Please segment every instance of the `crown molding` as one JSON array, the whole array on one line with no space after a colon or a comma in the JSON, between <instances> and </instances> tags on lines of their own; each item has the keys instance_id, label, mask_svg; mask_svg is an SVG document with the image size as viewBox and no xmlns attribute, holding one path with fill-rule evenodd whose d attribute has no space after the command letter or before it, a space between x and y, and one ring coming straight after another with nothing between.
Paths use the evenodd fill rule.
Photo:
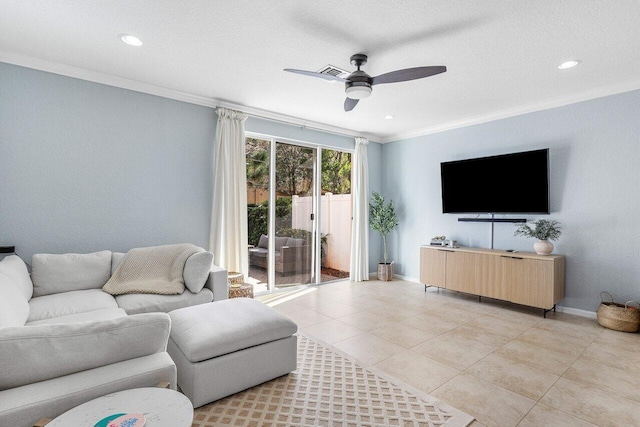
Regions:
<instances>
[{"instance_id":1,"label":"crown molding","mask_svg":"<svg viewBox=\"0 0 640 427\"><path fill-rule=\"evenodd\" d=\"M640 89L640 80L633 81L584 91L577 94L555 98L539 102L498 111L444 123L412 131L404 132L380 138L380 143L387 143L422 136L493 121L559 107L590 100Z\"/></svg>"},{"instance_id":2,"label":"crown molding","mask_svg":"<svg viewBox=\"0 0 640 427\"><path fill-rule=\"evenodd\" d=\"M0 61L10 64L52 73L74 78L152 95L188 103L213 108L220 106L241 111L253 117L279 122L343 136L358 137L365 137L376 143L381 139L379 135L342 128L283 114L273 112L214 98L197 95L142 82L82 68L6 51L0 50Z\"/></svg>"},{"instance_id":3,"label":"crown molding","mask_svg":"<svg viewBox=\"0 0 640 427\"><path fill-rule=\"evenodd\" d=\"M584 91L580 93L539 102L444 123L410 131L385 136L343 128L235 103L229 101L197 95L121 77L7 51L0 50L0 61L11 64L79 79L197 105L213 108L220 106L242 111L255 117L339 135L355 137L365 137L373 142L384 143L413 138L526 114L640 89L640 80L633 81Z\"/></svg>"}]
</instances>

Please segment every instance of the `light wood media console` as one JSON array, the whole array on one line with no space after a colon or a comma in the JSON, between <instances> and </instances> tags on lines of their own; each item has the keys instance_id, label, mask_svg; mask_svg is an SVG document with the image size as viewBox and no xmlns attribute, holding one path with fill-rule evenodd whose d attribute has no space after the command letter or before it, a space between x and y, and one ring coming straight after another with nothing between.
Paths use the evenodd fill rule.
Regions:
<instances>
[{"instance_id":1,"label":"light wood media console","mask_svg":"<svg viewBox=\"0 0 640 427\"><path fill-rule=\"evenodd\" d=\"M425 292L430 285L475 295L502 300L543 309L543 315L555 308L556 303L564 298L565 257L561 255L544 256L526 252L509 252L498 250L475 248L454 248L434 246L420 246L420 280L425 286Z\"/></svg>"}]
</instances>

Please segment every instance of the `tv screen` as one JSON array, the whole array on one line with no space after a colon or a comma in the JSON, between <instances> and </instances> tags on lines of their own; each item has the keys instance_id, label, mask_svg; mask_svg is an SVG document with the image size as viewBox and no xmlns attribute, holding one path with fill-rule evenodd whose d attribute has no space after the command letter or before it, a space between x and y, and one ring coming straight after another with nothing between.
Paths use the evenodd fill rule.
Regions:
<instances>
[{"instance_id":1,"label":"tv screen","mask_svg":"<svg viewBox=\"0 0 640 427\"><path fill-rule=\"evenodd\" d=\"M548 149L537 150L441 163L441 176L443 213L474 213L549 214L549 188Z\"/></svg>"}]
</instances>

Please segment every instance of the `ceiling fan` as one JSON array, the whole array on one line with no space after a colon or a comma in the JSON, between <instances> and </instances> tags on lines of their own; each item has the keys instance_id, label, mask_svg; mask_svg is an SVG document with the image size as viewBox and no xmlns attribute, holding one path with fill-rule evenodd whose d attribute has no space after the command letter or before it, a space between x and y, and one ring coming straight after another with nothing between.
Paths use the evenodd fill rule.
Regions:
<instances>
[{"instance_id":1,"label":"ceiling fan","mask_svg":"<svg viewBox=\"0 0 640 427\"><path fill-rule=\"evenodd\" d=\"M347 97L344 104L344 111L351 111L358 104L359 100L367 97L371 95L373 85L408 81L428 77L448 71L445 66L431 66L419 67L397 70L374 77L369 76L366 72L360 70L360 67L367 63L367 55L363 54L355 54L350 57L351 64L357 67L358 69L345 78L309 71L293 69L284 69L284 71L320 78L331 81L337 81L345 83L345 91Z\"/></svg>"}]
</instances>

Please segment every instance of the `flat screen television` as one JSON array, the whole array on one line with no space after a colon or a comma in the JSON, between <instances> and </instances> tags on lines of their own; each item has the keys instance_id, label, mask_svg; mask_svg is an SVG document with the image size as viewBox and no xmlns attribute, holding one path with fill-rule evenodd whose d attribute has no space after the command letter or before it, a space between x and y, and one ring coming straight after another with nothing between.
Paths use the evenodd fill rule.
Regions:
<instances>
[{"instance_id":1,"label":"flat screen television","mask_svg":"<svg viewBox=\"0 0 640 427\"><path fill-rule=\"evenodd\" d=\"M538 150L462 160L441 163L441 176L443 213L536 214L549 214L549 176L548 157L549 149Z\"/></svg>"}]
</instances>

